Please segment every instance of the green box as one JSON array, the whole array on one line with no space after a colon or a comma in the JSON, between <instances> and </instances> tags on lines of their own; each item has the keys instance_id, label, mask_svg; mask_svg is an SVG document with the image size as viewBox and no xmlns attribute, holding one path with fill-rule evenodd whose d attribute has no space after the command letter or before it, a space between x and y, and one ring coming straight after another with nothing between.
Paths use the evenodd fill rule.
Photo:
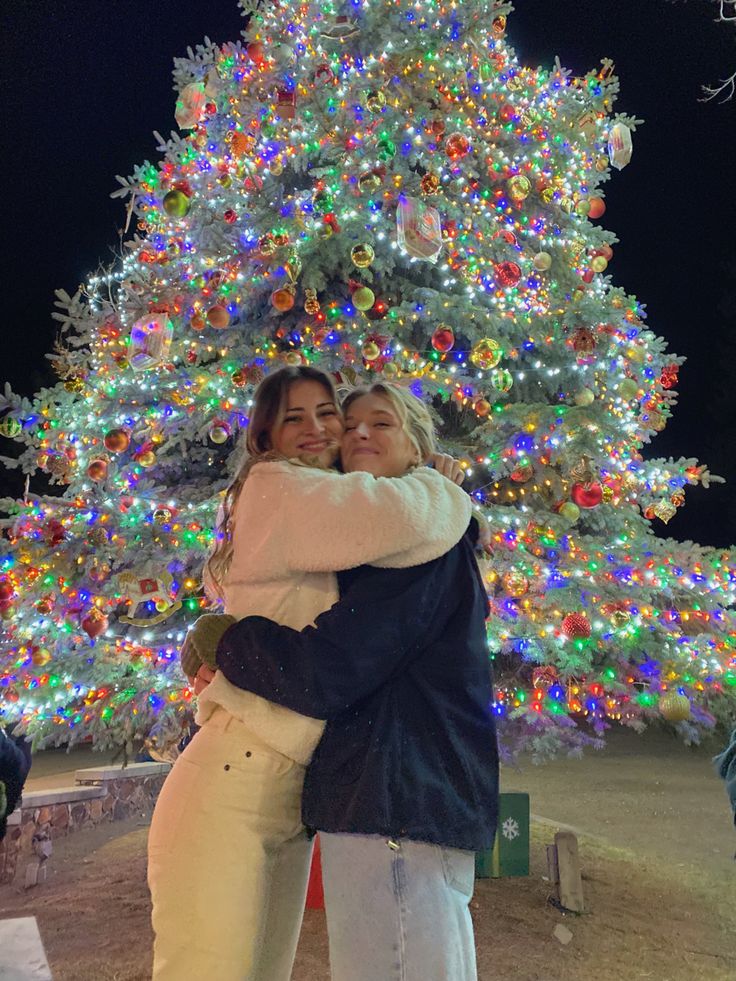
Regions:
<instances>
[{"instance_id":1,"label":"green box","mask_svg":"<svg viewBox=\"0 0 736 981\"><path fill-rule=\"evenodd\" d=\"M530 808L529 795L525 793L502 793L499 797L499 807L498 828L493 848L476 853L476 878L493 878L529 875L530 839Z\"/></svg>"}]
</instances>

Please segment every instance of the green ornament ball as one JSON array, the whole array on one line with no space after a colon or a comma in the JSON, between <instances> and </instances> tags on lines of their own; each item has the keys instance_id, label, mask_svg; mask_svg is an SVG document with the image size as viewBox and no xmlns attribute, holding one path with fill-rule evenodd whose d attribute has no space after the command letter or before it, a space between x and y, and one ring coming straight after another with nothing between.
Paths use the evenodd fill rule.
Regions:
<instances>
[{"instance_id":1,"label":"green ornament ball","mask_svg":"<svg viewBox=\"0 0 736 981\"><path fill-rule=\"evenodd\" d=\"M509 370L505 368L496 368L491 371L490 378L492 384L495 389L502 393L506 393L513 387L513 376Z\"/></svg>"},{"instance_id":2,"label":"green ornament ball","mask_svg":"<svg viewBox=\"0 0 736 981\"><path fill-rule=\"evenodd\" d=\"M169 217L180 218L184 218L189 212L191 205L191 199L180 190L171 190L163 197L163 207L165 212Z\"/></svg>"},{"instance_id":3,"label":"green ornament ball","mask_svg":"<svg viewBox=\"0 0 736 981\"><path fill-rule=\"evenodd\" d=\"M364 286L356 289L352 297L354 306L359 310L366 311L372 308L375 302L375 295L369 287Z\"/></svg>"},{"instance_id":4,"label":"green ornament ball","mask_svg":"<svg viewBox=\"0 0 736 981\"><path fill-rule=\"evenodd\" d=\"M10 416L7 416L0 421L0 435L10 438L15 438L22 432L22 424L14 417Z\"/></svg>"},{"instance_id":5,"label":"green ornament ball","mask_svg":"<svg viewBox=\"0 0 736 981\"><path fill-rule=\"evenodd\" d=\"M639 384L632 378L626 377L619 383L617 391L619 396L624 400L628 401L636 397L639 391Z\"/></svg>"}]
</instances>

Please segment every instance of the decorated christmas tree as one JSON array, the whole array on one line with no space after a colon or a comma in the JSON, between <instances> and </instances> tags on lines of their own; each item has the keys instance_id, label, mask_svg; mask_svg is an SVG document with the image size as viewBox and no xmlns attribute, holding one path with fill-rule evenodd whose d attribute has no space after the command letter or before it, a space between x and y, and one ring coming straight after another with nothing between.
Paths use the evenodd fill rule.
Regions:
<instances>
[{"instance_id":1,"label":"decorated christmas tree","mask_svg":"<svg viewBox=\"0 0 736 981\"><path fill-rule=\"evenodd\" d=\"M507 749L531 748L537 757L581 748L616 721L637 727L664 716L690 738L733 710L736 694L735 564L729 553L659 538L656 533L684 503L686 487L714 479L696 460L645 460L642 450L671 415L680 361L645 324L645 310L609 277L616 237L603 226L605 181L630 161L637 120L612 112L619 85L609 62L579 78L564 69L521 66L506 40L508 5L487 0L459 3L318 2L241 7L249 19L241 41L217 46L208 40L175 64L177 132L160 140L158 162L142 164L115 194L127 200L129 232L121 260L73 297L58 293L59 338L52 359L62 381L29 401L6 390L0 432L25 444L20 456L4 462L32 475L39 469L64 490L7 502L0 579L3 640L0 655L1 723L18 722L41 743L73 742L90 734L101 747L142 738L173 742L191 716L191 696L178 664L178 648L188 625L205 605L200 577L217 507L258 382L274 367L310 363L333 373L343 387L378 379L407 385L434 410L445 449L461 458L480 518L491 526L495 552L484 571L491 603L488 631L502 741Z\"/></svg>"}]
</instances>

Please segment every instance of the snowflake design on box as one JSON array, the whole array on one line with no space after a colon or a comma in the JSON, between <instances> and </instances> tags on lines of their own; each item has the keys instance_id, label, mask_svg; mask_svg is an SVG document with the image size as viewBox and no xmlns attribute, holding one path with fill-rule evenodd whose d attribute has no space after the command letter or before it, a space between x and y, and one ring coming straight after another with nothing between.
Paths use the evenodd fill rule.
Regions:
<instances>
[{"instance_id":1,"label":"snowflake design on box","mask_svg":"<svg viewBox=\"0 0 736 981\"><path fill-rule=\"evenodd\" d=\"M520 830L518 822L513 818L509 817L502 823L502 834L507 840L512 841L519 836Z\"/></svg>"}]
</instances>

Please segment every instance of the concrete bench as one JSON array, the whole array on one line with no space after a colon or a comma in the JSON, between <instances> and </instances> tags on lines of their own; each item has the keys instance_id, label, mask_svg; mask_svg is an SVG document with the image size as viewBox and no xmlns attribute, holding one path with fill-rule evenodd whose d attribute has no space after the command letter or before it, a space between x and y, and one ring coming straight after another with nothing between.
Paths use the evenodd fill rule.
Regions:
<instances>
[{"instance_id":1,"label":"concrete bench","mask_svg":"<svg viewBox=\"0 0 736 981\"><path fill-rule=\"evenodd\" d=\"M167 763L151 762L130 764L124 767L120 765L113 765L81 769L75 772L75 783L84 785L126 778L137 778L164 775L171 769L171 765Z\"/></svg>"},{"instance_id":2,"label":"concrete bench","mask_svg":"<svg viewBox=\"0 0 736 981\"><path fill-rule=\"evenodd\" d=\"M97 786L76 786L70 787L60 787L47 790L24 792L22 798L21 809L46 807L61 803L75 803L103 796L104 790Z\"/></svg>"}]
</instances>

